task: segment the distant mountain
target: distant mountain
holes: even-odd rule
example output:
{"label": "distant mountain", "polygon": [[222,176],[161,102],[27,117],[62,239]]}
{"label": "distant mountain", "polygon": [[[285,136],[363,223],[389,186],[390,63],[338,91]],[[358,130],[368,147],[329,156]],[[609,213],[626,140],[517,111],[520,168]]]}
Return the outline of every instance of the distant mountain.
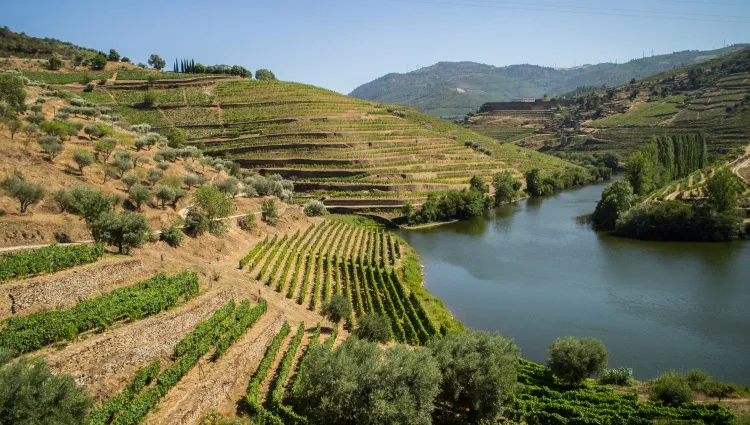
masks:
{"label": "distant mountain", "polygon": [[638,79],[679,67],[697,63],[736,51],[748,45],[736,45],[709,51],[685,51],[633,60],[623,64],[605,63],[562,69],[525,64],[499,67],[472,62],[441,62],[406,74],[392,73],[360,86],[350,93],[351,96],[368,100],[408,104],[432,115],[443,116],[463,115],[489,101],[505,101],[526,96],[561,95],[582,86],[618,86],[634,78]]}

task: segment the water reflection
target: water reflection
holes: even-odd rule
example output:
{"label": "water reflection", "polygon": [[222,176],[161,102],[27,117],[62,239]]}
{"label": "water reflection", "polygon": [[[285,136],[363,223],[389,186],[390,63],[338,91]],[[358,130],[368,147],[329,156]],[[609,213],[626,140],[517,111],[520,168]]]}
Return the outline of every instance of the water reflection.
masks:
{"label": "water reflection", "polygon": [[750,304],[750,243],[740,242],[717,244],[685,243],[655,243],[620,238],[591,230],[590,216],[605,184],[577,189],[543,199],[530,199],[488,211],[483,218],[420,231],[399,233],[420,252],[425,269],[427,287],[446,302],[448,307],[470,327],[497,331],[516,339],[525,356],[537,361],[545,361],[547,347],[555,337],[563,335],[589,335],[603,340],[610,350],[612,366],[633,366],[638,377],[649,377],[668,368],[704,367],[716,377],[750,384]]}

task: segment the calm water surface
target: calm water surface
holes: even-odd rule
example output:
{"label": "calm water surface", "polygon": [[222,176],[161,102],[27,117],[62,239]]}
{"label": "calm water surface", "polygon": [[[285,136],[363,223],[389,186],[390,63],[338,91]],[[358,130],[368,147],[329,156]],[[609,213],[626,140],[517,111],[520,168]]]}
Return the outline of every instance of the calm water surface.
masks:
{"label": "calm water surface", "polygon": [[714,243],[654,243],[617,238],[593,231],[584,218],[592,212],[606,183],[564,192],[551,197],[523,201],[488,212],[485,217],[435,228],[399,233],[420,253],[428,289],[443,300],[456,317],[471,328],[495,331],[515,339],[525,357],[540,362],[546,361],[546,349],[556,337],[567,335],[592,336],[603,341],[610,352],[610,367],[629,366],[637,378],[648,378],[668,369],[704,368],[719,379],[750,385],[750,242]]}

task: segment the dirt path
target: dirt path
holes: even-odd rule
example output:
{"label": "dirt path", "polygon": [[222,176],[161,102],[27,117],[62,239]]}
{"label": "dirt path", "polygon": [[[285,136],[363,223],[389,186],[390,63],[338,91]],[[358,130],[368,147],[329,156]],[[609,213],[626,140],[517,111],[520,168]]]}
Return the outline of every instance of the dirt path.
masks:
{"label": "dirt path", "polygon": [[216,362],[210,362],[210,355],[203,359],[173,388],[168,393],[146,419],[143,424],[186,424],[197,423],[208,413],[221,405],[231,408],[244,396],[249,382],[269,343],[281,327],[284,320],[283,314],[267,312]]}
{"label": "dirt path", "polygon": [[675,190],[665,196],[665,200],[675,200],[677,197],[681,192],[681,186],[682,185],[678,184]]}
{"label": "dirt path", "polygon": [[107,398],[122,389],[132,376],[137,368],[157,359],[169,359],[176,343],[199,323],[209,317],[213,312],[232,298],[241,299],[243,294],[235,288],[216,287],[184,305],[158,315],[108,330],[101,334],[96,334],[79,343],[75,343],[61,350],[51,347],[34,354],[43,356],[53,371],[71,374],[79,385],[83,385],[89,394],[100,400]]}

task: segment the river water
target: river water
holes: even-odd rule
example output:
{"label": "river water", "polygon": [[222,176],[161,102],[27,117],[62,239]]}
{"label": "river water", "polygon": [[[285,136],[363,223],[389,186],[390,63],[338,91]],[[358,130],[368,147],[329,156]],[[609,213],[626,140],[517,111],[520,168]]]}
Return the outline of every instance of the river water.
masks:
{"label": "river water", "polygon": [[483,217],[430,229],[398,232],[420,253],[427,288],[442,300],[458,319],[471,328],[498,332],[515,340],[525,358],[545,363],[549,346],[556,337],[569,335],[594,337],[603,341],[610,353],[610,367],[631,366],[637,379],[651,378],[664,370],[702,368],[718,379],[750,386],[750,242],[712,243],[658,243],[624,239],[593,231],[585,218],[592,212],[606,183],[562,192],[551,197],[530,199],[488,211]]}

